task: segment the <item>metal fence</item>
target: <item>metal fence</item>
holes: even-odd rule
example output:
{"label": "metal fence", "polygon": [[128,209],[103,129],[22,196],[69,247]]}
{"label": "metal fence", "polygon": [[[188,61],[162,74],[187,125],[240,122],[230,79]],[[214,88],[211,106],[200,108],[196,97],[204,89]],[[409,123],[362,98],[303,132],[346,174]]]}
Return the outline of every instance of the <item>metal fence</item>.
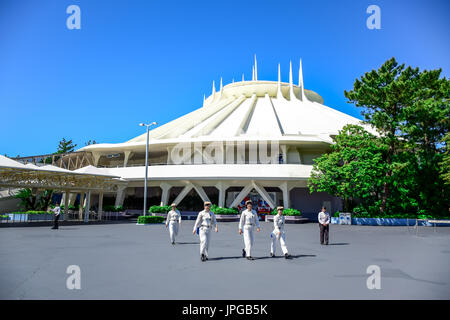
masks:
{"label": "metal fence", "polygon": [[[16,213],[8,213],[0,215],[0,223],[4,224],[23,223],[48,222],[52,222],[55,218],[54,214],[50,213],[46,214],[38,214]],[[97,211],[89,211],[87,219],[89,221],[104,221],[123,220],[129,218],[122,212],[103,212],[100,218]],[[69,210],[68,214],[61,213],[60,216],[59,221],[85,221],[86,217],[86,213],[83,211],[81,215],[78,211]]]}

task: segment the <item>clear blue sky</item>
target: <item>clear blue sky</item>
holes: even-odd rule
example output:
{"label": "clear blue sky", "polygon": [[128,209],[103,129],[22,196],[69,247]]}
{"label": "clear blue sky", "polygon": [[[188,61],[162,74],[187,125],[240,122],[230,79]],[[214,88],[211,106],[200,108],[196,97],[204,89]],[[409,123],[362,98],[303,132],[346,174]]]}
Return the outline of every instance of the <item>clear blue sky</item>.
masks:
{"label": "clear blue sky", "polygon": [[[72,139],[81,147],[90,139],[106,143],[123,142],[145,132],[137,123],[156,121],[163,124],[201,106],[204,93],[210,94],[213,79],[217,87],[221,76],[226,84],[243,76],[250,79],[254,53],[258,59],[258,79],[277,80],[277,63],[281,63],[283,81],[288,81],[289,60],[293,61],[295,80],[300,57],[303,62],[305,87],[320,94],[328,106],[360,118],[360,110],[347,103],[342,91],[352,89],[354,80],[365,72],[377,68],[386,60],[394,56],[400,62],[426,69],[443,68],[443,75],[448,76],[450,69],[449,13],[450,0],[402,1],[323,0],[309,1],[295,0],[183,1],[89,0],[0,0],[0,104],[1,126],[0,154],[27,156],[54,152],[61,138]],[[66,26],[66,7],[76,3],[81,9],[81,30],[68,30]],[[381,30],[369,30],[366,26],[366,7],[376,3],[381,9]]]}

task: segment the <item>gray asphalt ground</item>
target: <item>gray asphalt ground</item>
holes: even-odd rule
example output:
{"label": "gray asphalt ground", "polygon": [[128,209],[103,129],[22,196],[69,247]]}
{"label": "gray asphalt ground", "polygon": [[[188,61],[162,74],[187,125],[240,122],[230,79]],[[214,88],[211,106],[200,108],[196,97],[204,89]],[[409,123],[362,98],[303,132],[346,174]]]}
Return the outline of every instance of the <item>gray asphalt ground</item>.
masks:
{"label": "gray asphalt ground", "polygon": [[[241,257],[243,238],[238,234],[237,223],[219,223],[219,233],[213,233],[209,253],[210,261],[200,262],[198,236],[192,235],[193,221],[183,221],[176,245],[172,246],[169,241],[168,232],[164,225],[139,226],[132,224],[62,226],[59,230],[52,230],[48,227],[6,228],[0,229],[0,299],[230,299],[450,299],[450,228],[438,228],[436,233],[429,227],[421,227],[417,236],[414,230],[406,227],[330,226],[330,246],[319,245],[319,227],[315,224],[287,225],[287,243],[292,259],[288,260],[281,257],[281,248],[277,248],[278,258],[269,258],[271,223],[262,222],[262,231],[255,234],[254,261],[249,261]],[[69,290],[66,286],[67,275],[66,270],[69,265],[78,265],[81,270],[81,289]],[[381,289],[368,290],[366,283],[369,276],[366,272],[368,265],[378,265],[381,269]]]}

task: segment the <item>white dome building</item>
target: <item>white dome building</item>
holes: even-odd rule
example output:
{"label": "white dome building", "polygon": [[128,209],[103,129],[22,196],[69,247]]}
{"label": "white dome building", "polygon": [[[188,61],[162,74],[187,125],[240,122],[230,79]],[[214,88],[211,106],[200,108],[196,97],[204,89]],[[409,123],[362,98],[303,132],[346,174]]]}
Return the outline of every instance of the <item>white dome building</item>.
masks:
{"label": "white dome building", "polygon": [[[213,83],[212,94],[204,99],[203,106],[181,117],[150,131],[148,180],[149,186],[149,204],[168,204],[174,201],[184,210],[196,210],[202,207],[202,200],[209,200],[221,206],[238,207],[248,196],[259,203],[259,209],[263,211],[280,205],[301,210],[305,215],[318,212],[324,203],[332,213],[342,208],[339,199],[323,193],[310,194],[306,184],[312,168],[313,160],[328,150],[334,135],[347,124],[361,124],[360,120],[326,106],[321,96],[303,86],[301,60],[300,65],[298,85],[293,84],[292,63],[290,68],[289,83],[280,82],[280,67],[278,67],[278,81],[265,81],[257,79],[257,66],[255,57],[252,81],[232,82],[224,87],[220,81],[220,88],[217,92]],[[146,133],[124,143],[110,144],[95,144],[84,147],[80,151],[91,152],[95,165],[108,174],[119,176],[128,183],[115,197],[115,204],[134,209],[142,208],[145,171],[145,153],[147,137]]]}

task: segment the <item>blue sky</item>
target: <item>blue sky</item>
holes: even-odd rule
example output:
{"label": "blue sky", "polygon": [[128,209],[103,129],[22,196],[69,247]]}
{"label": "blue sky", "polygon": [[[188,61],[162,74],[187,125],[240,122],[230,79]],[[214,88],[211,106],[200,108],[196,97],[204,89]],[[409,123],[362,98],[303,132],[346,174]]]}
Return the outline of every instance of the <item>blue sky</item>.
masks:
{"label": "blue sky", "polygon": [[[302,57],[305,87],[315,91],[323,97],[326,105],[359,118],[361,110],[347,103],[342,91],[352,89],[354,80],[365,72],[377,68],[386,60],[394,56],[399,62],[425,69],[441,68],[447,78],[450,70],[449,12],[450,1],[442,0],[413,1],[341,0],[292,1],[284,0],[199,1],[73,0],[0,0],[0,101],[1,129],[0,154],[27,156],[54,152],[61,138],[72,139],[81,147],[90,139],[106,143],[123,142],[145,132],[137,123],[156,121],[163,124],[201,106],[204,94],[210,94],[213,79],[217,87],[221,76],[226,84],[243,76],[250,79],[254,53],[258,59],[258,79],[277,80],[277,64],[281,62],[282,80],[288,82],[289,61],[292,60],[296,80],[299,61]],[[366,8],[373,3],[381,8],[381,30],[369,30],[366,26]],[[81,8],[81,30],[70,30],[66,28],[67,8],[72,3]]]}

